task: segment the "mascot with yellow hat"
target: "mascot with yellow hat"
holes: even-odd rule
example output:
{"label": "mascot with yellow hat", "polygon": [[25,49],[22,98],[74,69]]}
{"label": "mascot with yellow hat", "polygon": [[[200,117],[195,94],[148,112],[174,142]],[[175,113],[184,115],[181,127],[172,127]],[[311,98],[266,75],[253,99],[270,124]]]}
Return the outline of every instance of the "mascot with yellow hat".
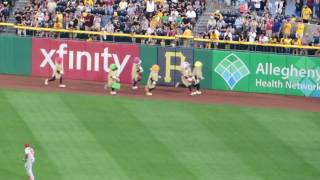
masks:
{"label": "mascot with yellow hat", "polygon": [[158,74],[160,70],[160,69],[159,65],[155,64],[153,65],[152,66],[150,70],[150,74],[148,78],[147,84],[145,89],[146,91],[146,95],[150,96],[152,95],[152,91],[155,89],[157,82],[159,79],[160,78],[161,78]]}
{"label": "mascot with yellow hat", "polygon": [[198,94],[202,94],[202,92],[200,90],[200,81],[204,79],[203,75],[202,74],[202,62],[198,61],[196,61],[194,65],[193,73],[191,74],[193,74],[194,82],[194,87],[196,88],[196,92],[194,93]]}

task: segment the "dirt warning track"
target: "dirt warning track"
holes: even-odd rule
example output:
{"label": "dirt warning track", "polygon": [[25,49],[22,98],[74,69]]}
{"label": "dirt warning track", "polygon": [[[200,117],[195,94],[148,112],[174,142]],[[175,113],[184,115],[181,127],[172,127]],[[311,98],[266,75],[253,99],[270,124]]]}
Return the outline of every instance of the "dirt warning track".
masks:
{"label": "dirt warning track", "polygon": [[[190,96],[186,88],[159,87],[154,91],[153,96],[149,97],[145,96],[144,86],[140,86],[138,90],[132,90],[130,85],[123,85],[117,96],[129,97],[143,99],[155,99],[172,100],[190,102],[212,104],[225,104],[246,106],[253,107],[279,108],[284,109],[292,109],[312,111],[316,111],[320,112],[320,99],[312,98],[265,94],[247,93],[224,91],[202,90],[203,94],[195,96]],[[44,78],[16,76],[8,75],[0,75],[0,89],[23,89],[40,91],[59,92],[84,93],[86,94],[103,95],[109,96],[109,92],[104,89],[104,83],[102,82],[85,81],[75,80],[66,80],[65,83],[68,87],[64,88],[58,88],[58,82],[54,82],[45,87],[44,82]]]}

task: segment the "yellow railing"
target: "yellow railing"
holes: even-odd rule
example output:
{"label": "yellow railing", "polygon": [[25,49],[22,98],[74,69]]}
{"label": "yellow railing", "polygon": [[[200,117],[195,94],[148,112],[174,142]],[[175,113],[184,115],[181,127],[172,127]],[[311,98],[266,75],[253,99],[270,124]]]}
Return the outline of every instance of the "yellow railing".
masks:
{"label": "yellow railing", "polygon": [[184,36],[180,35],[172,36],[166,36],[144,35],[135,34],[117,33],[109,33],[101,31],[100,32],[90,31],[76,30],[64,29],[46,28],[42,28],[16,25],[12,23],[0,23],[0,27],[2,26],[15,28],[16,29],[21,29],[39,31],[53,32],[66,33],[73,33],[80,34],[93,35],[104,36],[102,35],[117,37],[141,38],[147,39],[149,39],[147,38],[166,40],[170,40],[185,39],[192,40],[195,42],[210,43],[214,42],[227,44],[242,45],[249,45],[260,46],[275,47],[290,48],[305,49],[309,49],[320,50],[320,46],[305,46],[276,44],[266,43],[255,43],[249,42],[235,41],[217,40],[213,40],[200,38],[196,38],[192,36]]}

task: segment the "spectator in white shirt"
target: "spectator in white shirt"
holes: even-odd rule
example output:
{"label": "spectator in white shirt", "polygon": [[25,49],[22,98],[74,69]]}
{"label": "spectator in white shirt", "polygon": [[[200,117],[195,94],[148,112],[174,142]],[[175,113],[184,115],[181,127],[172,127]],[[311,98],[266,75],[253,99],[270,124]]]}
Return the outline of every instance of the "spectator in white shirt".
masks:
{"label": "spectator in white shirt", "polygon": [[156,9],[155,2],[154,0],[148,0],[146,3],[146,14],[147,12],[146,16],[149,17],[150,17],[150,13],[152,16],[156,13],[155,12]]}
{"label": "spectator in white shirt", "polygon": [[250,42],[255,42],[256,34],[257,33],[253,30],[251,30],[248,35],[249,41]]}
{"label": "spectator in white shirt", "polygon": [[195,19],[196,17],[196,13],[191,6],[187,12],[186,11],[186,16],[191,19]]}

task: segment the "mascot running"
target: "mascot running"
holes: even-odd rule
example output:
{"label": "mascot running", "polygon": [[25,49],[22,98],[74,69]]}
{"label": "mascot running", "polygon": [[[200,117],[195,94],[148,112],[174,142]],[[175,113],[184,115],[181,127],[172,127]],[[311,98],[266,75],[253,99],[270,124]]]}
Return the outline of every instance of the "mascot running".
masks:
{"label": "mascot running", "polygon": [[63,67],[62,58],[60,57],[58,57],[55,61],[53,72],[53,74],[51,78],[50,79],[46,79],[45,81],[45,85],[49,85],[47,84],[52,81],[59,80],[59,87],[65,87],[67,86],[63,84],[63,72],[64,74]]}

